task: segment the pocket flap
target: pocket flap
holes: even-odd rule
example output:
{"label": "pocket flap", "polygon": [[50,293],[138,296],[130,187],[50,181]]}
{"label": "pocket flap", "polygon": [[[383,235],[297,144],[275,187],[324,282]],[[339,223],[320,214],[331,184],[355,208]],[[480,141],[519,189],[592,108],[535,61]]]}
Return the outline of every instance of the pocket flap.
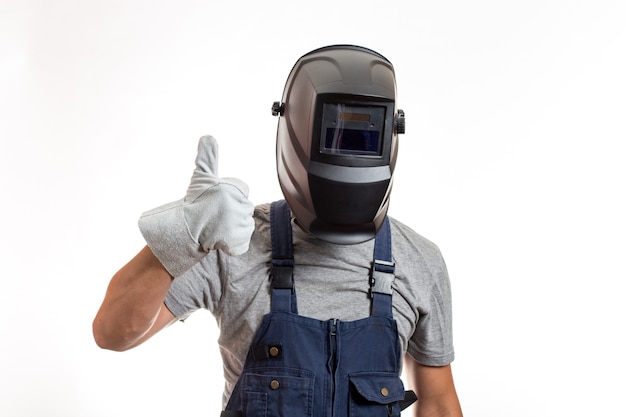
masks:
{"label": "pocket flap", "polygon": [[358,374],[353,374],[349,376],[351,384],[362,397],[369,401],[383,404],[387,404],[399,401],[404,399],[405,393],[404,387],[401,378],[395,374],[377,373],[360,373]]}

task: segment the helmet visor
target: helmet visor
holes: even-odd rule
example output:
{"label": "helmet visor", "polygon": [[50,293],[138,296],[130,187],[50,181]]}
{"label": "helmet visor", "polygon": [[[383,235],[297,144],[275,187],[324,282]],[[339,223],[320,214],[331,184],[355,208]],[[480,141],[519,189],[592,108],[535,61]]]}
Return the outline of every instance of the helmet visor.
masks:
{"label": "helmet visor", "polygon": [[323,110],[320,146],[320,152],[330,154],[366,155],[381,156],[381,144],[385,119],[385,108],[376,106],[352,106],[341,104],[324,103]]}

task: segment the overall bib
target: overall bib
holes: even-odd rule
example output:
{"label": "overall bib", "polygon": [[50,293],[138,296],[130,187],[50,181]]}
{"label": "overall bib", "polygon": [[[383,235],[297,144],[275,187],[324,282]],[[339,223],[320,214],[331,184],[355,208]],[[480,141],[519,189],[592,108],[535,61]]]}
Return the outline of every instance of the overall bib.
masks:
{"label": "overall bib", "polygon": [[394,267],[391,256],[391,235],[387,218],[376,238],[372,273],[370,277],[371,315],[363,319],[347,322],[334,319],[323,321],[298,315],[293,275],[294,262],[293,258],[290,211],[285,201],[273,202],[270,213],[272,243],[271,312],[265,315],[248,353],[242,373],[221,417],[398,417],[401,410],[416,400],[414,392],[405,391],[400,376],[401,352],[396,324],[393,318],[391,297]]}

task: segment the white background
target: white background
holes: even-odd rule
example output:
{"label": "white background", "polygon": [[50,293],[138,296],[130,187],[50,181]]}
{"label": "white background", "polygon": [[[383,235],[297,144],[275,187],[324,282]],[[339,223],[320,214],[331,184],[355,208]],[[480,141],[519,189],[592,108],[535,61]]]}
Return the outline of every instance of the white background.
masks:
{"label": "white background", "polygon": [[335,43],[354,43],[376,49],[396,66],[400,106],[407,114],[407,134],[402,137],[390,213],[439,245],[446,259],[453,284],[456,359],[453,368],[465,416],[626,416],[623,399],[625,363],[623,282],[625,243],[624,153],[626,101],[626,7],[623,1],[532,0],[528,1],[275,1],[271,2],[165,1],[0,0],[0,253],[2,277],[0,292],[0,416],[123,416],[218,415],[222,383],[214,318],[202,311],[131,352],[117,353],[97,349],[91,335],[91,323],[111,276],[144,245],[135,223],[142,211],[184,196],[200,135],[211,134],[219,138],[222,176],[238,176],[250,185],[252,202],[261,203],[280,198],[274,163],[275,118],[269,113],[272,102],[280,99],[288,72],[299,56],[314,48]]}

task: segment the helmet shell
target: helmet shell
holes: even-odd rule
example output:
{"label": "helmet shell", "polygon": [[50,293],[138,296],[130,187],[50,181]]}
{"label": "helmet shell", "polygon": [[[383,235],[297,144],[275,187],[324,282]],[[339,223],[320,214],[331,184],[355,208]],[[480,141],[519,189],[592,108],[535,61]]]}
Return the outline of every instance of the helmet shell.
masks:
{"label": "helmet shell", "polygon": [[282,98],[276,143],[278,179],[284,196],[301,228],[322,240],[340,244],[359,243],[373,238],[380,227],[387,213],[397,153],[397,131],[396,84],[393,66],[385,57],[370,49],[353,45],[334,45],[317,49],[301,57],[294,66],[287,80]]}

